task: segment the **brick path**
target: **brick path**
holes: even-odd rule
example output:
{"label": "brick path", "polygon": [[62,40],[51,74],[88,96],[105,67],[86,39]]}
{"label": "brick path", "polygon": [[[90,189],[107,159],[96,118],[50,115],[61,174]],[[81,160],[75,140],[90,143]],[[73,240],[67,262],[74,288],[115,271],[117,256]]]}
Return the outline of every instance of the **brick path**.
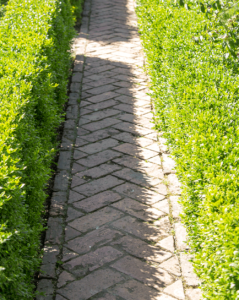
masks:
{"label": "brick path", "polygon": [[[69,103],[54,188],[46,237],[44,258],[37,290],[45,292],[45,296],[38,296],[37,300],[83,300],[87,299],[110,300],[162,300],[185,299],[198,300],[201,292],[197,289],[198,281],[188,260],[188,255],[184,253],[187,249],[185,242],[186,232],[180,221],[179,214],[181,210],[177,201],[180,193],[180,185],[173,170],[174,163],[168,154],[163,138],[158,137],[152,127],[152,110],[147,87],[147,79],[142,69],[143,59],[140,41],[137,31],[137,23],[133,0],[94,0],[85,2],[84,14],[81,30],[74,43],[74,50],[77,55],[72,79]],[[79,97],[81,102],[76,102]]]}

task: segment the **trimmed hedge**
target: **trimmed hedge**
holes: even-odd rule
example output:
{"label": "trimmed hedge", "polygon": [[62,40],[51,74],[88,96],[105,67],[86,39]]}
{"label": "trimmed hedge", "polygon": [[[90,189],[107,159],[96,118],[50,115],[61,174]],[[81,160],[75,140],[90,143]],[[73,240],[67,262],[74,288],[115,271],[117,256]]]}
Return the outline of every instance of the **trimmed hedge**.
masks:
{"label": "trimmed hedge", "polygon": [[43,212],[46,195],[45,191],[51,174],[50,166],[57,147],[56,136],[56,130],[63,119],[63,107],[66,100],[67,85],[71,61],[70,54],[70,42],[74,35],[72,9],[69,0],[9,0],[3,17],[0,22],[0,145],[0,286],[0,299],[32,299],[34,287],[33,276],[38,269],[40,262],[39,256],[40,234],[43,229],[41,216]]}
{"label": "trimmed hedge", "polygon": [[[191,1],[188,5],[182,1],[158,0],[138,0],[137,14],[139,18],[140,32],[147,59],[147,68],[151,81],[151,88],[156,110],[156,128],[164,131],[174,157],[177,163],[177,173],[183,185],[182,201],[184,208],[184,221],[187,227],[190,240],[190,245],[195,257],[194,264],[196,272],[202,281],[202,287],[205,299],[216,300],[228,300],[239,299],[239,120],[239,92],[238,59],[233,52],[238,46],[236,39],[236,25],[238,29],[238,12],[233,18],[228,20],[229,26],[220,21],[220,16],[225,16],[224,12],[220,13],[219,1],[205,5]],[[218,9],[215,16],[212,12],[212,6]]]}

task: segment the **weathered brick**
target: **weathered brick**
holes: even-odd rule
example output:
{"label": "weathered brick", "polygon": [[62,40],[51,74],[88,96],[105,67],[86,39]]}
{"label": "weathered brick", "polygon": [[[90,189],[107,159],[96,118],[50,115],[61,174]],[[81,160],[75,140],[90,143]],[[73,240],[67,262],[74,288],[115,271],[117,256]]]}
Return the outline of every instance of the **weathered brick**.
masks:
{"label": "weathered brick", "polygon": [[106,128],[107,127],[111,127],[111,126],[120,122],[121,121],[115,118],[107,118],[105,119],[104,119],[100,121],[96,122],[92,122],[89,124],[83,125],[84,128],[91,131],[94,131]]}
{"label": "weathered brick", "polygon": [[66,222],[68,222],[77,218],[79,218],[83,216],[84,214],[81,212],[69,206],[68,205],[67,214]]}
{"label": "weathered brick", "polygon": [[51,201],[50,214],[52,216],[63,215],[64,213],[64,207],[67,201],[67,196],[66,192],[54,192],[52,195]]}
{"label": "weathered brick", "polygon": [[54,286],[51,280],[49,279],[42,279],[38,281],[37,290],[37,291],[41,293],[43,292],[46,295],[40,295],[36,296],[36,300],[53,300],[54,288]]}
{"label": "weathered brick", "polygon": [[82,279],[73,282],[68,284],[67,286],[58,290],[58,292],[67,298],[73,300],[78,300],[80,295],[81,299],[88,299],[101,291],[106,289],[115,284],[123,280],[123,276],[119,273],[115,271],[109,269],[105,269],[103,270],[98,270],[88,275]]}
{"label": "weathered brick", "polygon": [[148,159],[157,155],[157,153],[153,151],[142,148],[132,144],[126,143],[123,144],[118,146],[113,149],[130,155],[138,157],[142,159]]}
{"label": "weathered brick", "polygon": [[64,170],[63,170],[58,173],[57,173],[55,177],[53,190],[56,191],[66,191],[68,188],[69,181],[70,177],[68,172]]}
{"label": "weathered brick", "polygon": [[137,137],[127,132],[124,132],[114,136],[115,139],[122,141],[126,143],[130,143],[138,145],[142,147],[145,147],[153,143],[153,141],[144,137]]}
{"label": "weathered brick", "polygon": [[112,91],[108,91],[110,92],[106,92],[99,95],[92,96],[87,98],[87,100],[93,103],[97,103],[103,101],[111,99],[117,96],[118,96],[118,94]]}
{"label": "weathered brick", "polygon": [[175,167],[175,163],[173,159],[167,154],[164,154],[164,152],[162,157],[163,159],[163,169],[165,174],[170,174],[170,173],[174,172]]}
{"label": "weathered brick", "polygon": [[159,211],[159,210],[153,208],[131,199],[130,198],[126,198],[112,205],[114,207],[137,218],[141,219],[145,221],[150,221],[156,219],[165,215],[164,213]]}
{"label": "weathered brick", "polygon": [[170,273],[178,277],[182,276],[181,275],[180,267],[178,258],[177,256],[173,256],[173,257],[166,261],[160,264],[160,267],[164,269]]}
{"label": "weathered brick", "polygon": [[174,224],[175,230],[176,242],[177,250],[182,251],[183,251],[189,248],[186,242],[187,242],[187,234],[186,229],[183,225],[183,224],[178,222]]}
{"label": "weathered brick", "polygon": [[75,238],[81,235],[82,234],[78,231],[69,226],[66,226],[65,229],[65,240],[67,241],[71,239]]}
{"label": "weathered brick", "polygon": [[89,271],[91,272],[108,263],[122,256],[123,254],[117,250],[109,246],[104,246],[94,251],[73,259],[69,261],[63,265],[63,268],[67,270],[71,273],[78,277],[81,277],[86,275]]}
{"label": "weathered brick", "polygon": [[162,269],[146,263],[145,263],[138,259],[129,256],[125,256],[127,257],[122,258],[112,265],[112,267],[119,271],[124,273],[142,282],[147,285],[155,288],[160,290],[173,282],[173,277],[165,271]]}
{"label": "weathered brick", "polygon": [[55,278],[56,276],[55,270],[56,266],[55,265],[57,261],[57,256],[58,256],[60,252],[59,247],[55,245],[55,246],[46,245],[44,248],[44,254],[43,256],[41,269],[40,276],[42,278]]}
{"label": "weathered brick", "polygon": [[165,293],[170,295],[178,299],[183,300],[185,299],[184,291],[182,282],[181,280],[177,280],[177,281],[165,288],[164,291]]}
{"label": "weathered brick", "polygon": [[93,167],[109,161],[115,158],[120,156],[120,154],[118,152],[110,150],[105,150],[101,152],[94,154],[82,159],[80,159],[76,162],[84,166],[89,167]]}
{"label": "weathered brick", "polygon": [[70,226],[82,232],[86,232],[95,228],[97,228],[109,222],[111,222],[118,219],[123,216],[123,213],[109,207],[107,207],[102,209],[91,214],[86,215],[83,217],[74,220],[73,222],[69,223]]}
{"label": "weathered brick", "polygon": [[126,122],[122,122],[113,126],[114,128],[119,130],[122,131],[128,132],[133,134],[137,136],[145,136],[150,134],[151,132],[152,134],[152,130],[141,127],[131,123]]}
{"label": "weathered brick", "polygon": [[[82,81],[82,73],[80,72],[74,72],[72,76],[72,82],[77,82],[78,83]],[[75,69],[74,67],[74,71],[77,71]]]}
{"label": "weathered brick", "polygon": [[164,199],[165,197],[151,190],[141,187],[138,186],[134,184],[129,183],[125,183],[113,189],[118,193],[123,195],[137,200],[146,204],[150,204],[150,205],[154,204],[154,203]]}
{"label": "weathered brick", "polygon": [[[111,100],[107,100],[99,103],[89,105],[87,108],[88,109],[95,111],[95,110],[99,110],[108,108],[113,106],[117,104],[118,102],[116,100],[112,99]],[[110,78],[105,78],[108,79]]]}
{"label": "weathered brick", "polygon": [[117,146],[119,144],[117,140],[110,138],[108,138],[92,144],[78,148],[79,150],[84,152],[88,154],[93,154],[99,152],[100,152],[109,148],[111,148]]}
{"label": "weathered brick", "polygon": [[202,291],[199,289],[186,289],[186,296],[187,296],[189,300],[201,300],[202,298]]}
{"label": "weathered brick", "polygon": [[63,271],[59,276],[57,284],[58,289],[59,288],[76,279],[72,276],[72,275],[65,271]]}
{"label": "weathered brick", "polygon": [[196,287],[198,286],[200,282],[198,278],[194,272],[193,266],[189,259],[193,258],[189,255],[184,253],[180,253],[180,258],[182,273],[182,275],[185,281],[186,285]]}
{"label": "weathered brick", "polygon": [[70,190],[69,197],[69,201],[67,202],[71,203],[84,199],[84,196],[74,191]]}
{"label": "weathered brick", "polygon": [[61,244],[62,237],[63,231],[63,222],[62,218],[54,218],[50,217],[48,220],[48,228],[46,232],[45,242],[47,243],[56,244]]}
{"label": "weathered brick", "polygon": [[90,134],[83,136],[82,135],[82,140],[83,139],[89,142],[95,142],[102,139],[112,136],[113,136],[119,133],[119,131],[113,128],[107,128],[103,130],[98,130]]}
{"label": "weathered brick", "polygon": [[93,179],[101,177],[113,172],[121,168],[117,165],[112,163],[107,163],[105,164],[101,164],[100,166],[85,170],[76,174],[79,178],[88,179]]}
{"label": "weathered brick", "polygon": [[170,193],[176,195],[181,195],[181,184],[178,179],[176,175],[177,174],[170,174],[168,175],[169,189]]}
{"label": "weathered brick", "polygon": [[157,245],[169,251],[173,252],[175,251],[174,242],[173,236],[169,236],[169,237],[163,239],[157,243]]}

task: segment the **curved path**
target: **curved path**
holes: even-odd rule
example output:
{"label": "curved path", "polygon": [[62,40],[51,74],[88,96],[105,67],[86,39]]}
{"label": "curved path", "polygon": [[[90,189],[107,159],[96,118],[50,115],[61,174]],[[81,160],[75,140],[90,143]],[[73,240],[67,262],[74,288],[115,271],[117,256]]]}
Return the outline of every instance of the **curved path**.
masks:
{"label": "curved path", "polygon": [[88,299],[109,300],[152,300],[199,299],[198,281],[189,262],[185,244],[186,232],[180,222],[178,198],[181,188],[173,170],[174,163],[169,156],[163,139],[159,137],[152,128],[152,109],[147,87],[147,78],[143,71],[143,55],[137,28],[137,22],[133,0],[86,0],[81,31],[74,42],[74,50],[76,58],[64,131],[54,188],[46,237],[42,269],[37,291],[44,292],[46,296],[38,296],[37,300],[84,300]]}

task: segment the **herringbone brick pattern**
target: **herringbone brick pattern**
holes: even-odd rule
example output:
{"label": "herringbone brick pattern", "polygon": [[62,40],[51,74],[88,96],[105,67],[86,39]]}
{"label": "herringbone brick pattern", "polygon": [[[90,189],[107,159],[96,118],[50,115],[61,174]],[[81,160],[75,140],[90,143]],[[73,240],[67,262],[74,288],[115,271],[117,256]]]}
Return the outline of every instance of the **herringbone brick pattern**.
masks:
{"label": "herringbone brick pattern", "polygon": [[[47,250],[45,268],[39,290],[46,292],[46,296],[38,299],[77,300],[95,299],[102,300],[152,300],[199,299],[198,281],[187,258],[185,241],[186,237],[185,228],[180,224],[178,197],[180,193],[180,185],[173,170],[175,164],[169,156],[163,138],[158,137],[152,126],[152,110],[147,83],[147,78],[143,70],[143,55],[137,28],[137,22],[133,0],[86,0],[82,29],[74,44],[77,55],[72,80],[70,98],[58,167],[59,171],[56,180],[46,240]],[[52,260],[56,261],[56,256],[61,261],[56,272],[51,268]],[[77,126],[77,135],[73,148],[74,135],[72,129]],[[68,178],[71,178],[69,191],[65,192]],[[77,98],[81,99],[78,119]],[[68,194],[68,203],[60,199]],[[53,279],[50,283],[43,277]],[[74,149],[72,159],[70,149]],[[54,291],[54,281],[57,287]]]}

